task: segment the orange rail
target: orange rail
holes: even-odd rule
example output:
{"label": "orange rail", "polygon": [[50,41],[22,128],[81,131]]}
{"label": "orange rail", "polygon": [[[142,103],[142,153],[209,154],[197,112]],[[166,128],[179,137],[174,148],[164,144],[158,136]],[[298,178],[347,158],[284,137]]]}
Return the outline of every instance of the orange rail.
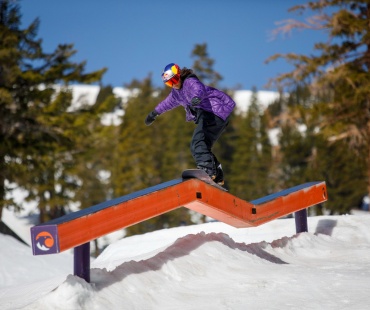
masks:
{"label": "orange rail", "polygon": [[325,182],[316,182],[308,183],[261,198],[254,201],[248,202],[204,182],[198,179],[179,179],[171,181],[115,199],[94,206],[59,218],[31,228],[31,234],[33,253],[35,255],[58,253],[83,244],[112,232],[138,223],[180,207],[185,207],[238,228],[243,227],[257,226],[272,220],[326,201],[327,197]]}

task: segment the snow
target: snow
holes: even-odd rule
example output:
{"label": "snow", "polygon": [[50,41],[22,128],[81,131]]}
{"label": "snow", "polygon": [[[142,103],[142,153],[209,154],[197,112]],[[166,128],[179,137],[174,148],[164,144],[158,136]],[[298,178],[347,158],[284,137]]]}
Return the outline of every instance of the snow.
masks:
{"label": "snow", "polygon": [[[248,109],[251,102],[251,97],[252,99],[253,92],[249,90],[239,90],[234,92],[233,99],[234,99],[237,106],[238,112],[243,113],[247,112]],[[263,109],[265,109],[272,103],[279,98],[280,94],[278,93],[279,92],[262,90],[263,91],[256,91],[257,101]]]}
{"label": "snow", "polygon": [[[90,105],[94,104],[99,93],[100,87],[97,85],[88,85],[79,84],[67,86],[72,92],[73,97],[72,104],[72,108],[79,108],[85,105]],[[237,90],[233,92],[233,99],[235,100],[239,112],[246,112],[250,104],[251,99],[253,92],[249,90]],[[257,91],[257,96],[258,102],[262,108],[267,108],[267,106],[279,98],[280,94],[275,91],[260,90],[262,91]],[[126,88],[120,87],[113,87],[113,93],[116,97],[121,99],[122,103],[126,103],[130,97],[136,96],[138,92],[137,90],[131,90]],[[60,86],[56,85],[54,89],[59,90]]]}
{"label": "snow", "polygon": [[0,309],[196,309],[368,309],[368,288],[370,284],[370,217],[368,212],[358,211],[354,214],[341,216],[320,216],[308,218],[309,233],[295,234],[294,218],[279,219],[258,227],[238,229],[219,222],[166,229],[122,239],[108,246],[102,254],[91,263],[91,284],[73,275],[73,256],[68,252],[52,255],[32,256],[32,249],[8,236],[0,235]]}
{"label": "snow", "polygon": [[[72,109],[80,108],[85,105],[90,105],[94,104],[99,93],[100,87],[97,85],[69,85],[68,87],[72,92],[73,97],[71,110]],[[233,98],[236,103],[238,113],[244,113],[248,110],[253,92],[249,90],[237,90],[233,92]],[[278,92],[262,90],[257,92],[257,96],[258,102],[262,109],[265,109],[269,105],[279,98],[280,94]],[[118,108],[111,113],[107,113],[102,116],[102,123],[105,125],[112,125],[116,126],[121,124],[124,113],[123,109]],[[113,93],[116,97],[121,99],[122,104],[126,103],[128,99],[139,94],[137,89],[132,90],[121,87],[113,87]],[[275,146],[276,136],[277,132],[273,132],[272,142]],[[56,84],[55,89],[58,90],[62,88]]]}
{"label": "snow", "polygon": [[3,208],[2,212],[1,221],[2,221],[23,240],[26,244],[31,245],[31,241],[30,228],[38,223],[38,216],[39,212],[36,201],[29,202],[24,199],[28,196],[28,192],[18,187],[17,187],[15,183],[10,184],[6,181],[5,185],[13,188],[11,193],[7,193],[6,199],[13,198],[15,203],[21,205],[22,209],[17,212],[12,208]]}
{"label": "snow", "polygon": [[[94,85],[75,84],[68,86],[68,89],[72,91],[72,97],[73,95],[71,110],[80,108],[86,105],[91,105],[95,103],[100,90],[100,86]],[[237,90],[233,92],[233,98],[236,103],[238,113],[244,113],[248,110],[253,92],[249,90]],[[262,91],[257,91],[257,96],[258,102],[262,109],[265,109],[269,105],[279,98],[280,94],[275,91],[260,90]],[[116,126],[121,124],[124,113],[124,109],[118,108],[114,112],[103,114],[101,122],[105,125],[112,125]],[[137,88],[132,90],[122,87],[113,87],[113,93],[116,98],[120,98],[122,103],[123,104],[127,102],[129,98],[136,96],[138,92]],[[54,85],[55,88],[58,92],[61,88],[60,85]],[[274,142],[277,138],[272,138]],[[155,92],[154,96],[157,96]]]}

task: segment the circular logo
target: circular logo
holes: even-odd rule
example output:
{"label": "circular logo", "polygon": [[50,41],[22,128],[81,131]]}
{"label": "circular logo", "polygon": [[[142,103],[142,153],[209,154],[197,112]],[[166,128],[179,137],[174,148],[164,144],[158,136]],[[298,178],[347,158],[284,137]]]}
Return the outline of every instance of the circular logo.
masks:
{"label": "circular logo", "polygon": [[45,231],[43,231],[38,234],[35,239],[36,239],[36,245],[39,250],[46,251],[50,250],[54,244],[54,239],[50,233]]}

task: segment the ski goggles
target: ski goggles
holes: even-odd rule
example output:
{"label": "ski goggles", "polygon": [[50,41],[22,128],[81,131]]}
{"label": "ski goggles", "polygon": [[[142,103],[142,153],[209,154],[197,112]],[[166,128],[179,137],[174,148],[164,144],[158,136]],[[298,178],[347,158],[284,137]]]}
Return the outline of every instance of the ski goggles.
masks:
{"label": "ski goggles", "polygon": [[180,76],[179,75],[175,75],[166,81],[164,77],[163,78],[164,83],[168,86],[170,87],[174,87],[172,86],[178,84],[180,80]]}
{"label": "ski goggles", "polygon": [[165,84],[170,87],[179,83],[180,79],[180,71],[179,66],[173,63],[167,65],[164,70],[162,74],[162,79]]}

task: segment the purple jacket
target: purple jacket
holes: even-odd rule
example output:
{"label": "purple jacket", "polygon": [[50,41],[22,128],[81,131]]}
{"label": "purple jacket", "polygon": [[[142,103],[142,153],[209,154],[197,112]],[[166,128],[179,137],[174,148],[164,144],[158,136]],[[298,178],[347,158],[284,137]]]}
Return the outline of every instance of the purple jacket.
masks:
{"label": "purple jacket", "polygon": [[190,110],[192,97],[199,97],[202,101],[195,107],[213,113],[224,120],[230,115],[236,105],[230,96],[219,90],[209,86],[207,86],[202,83],[195,77],[188,77],[183,82],[181,89],[172,89],[172,90],[168,97],[161,102],[155,107],[155,111],[160,114],[182,105],[186,111],[186,121],[195,121],[195,117]]}

